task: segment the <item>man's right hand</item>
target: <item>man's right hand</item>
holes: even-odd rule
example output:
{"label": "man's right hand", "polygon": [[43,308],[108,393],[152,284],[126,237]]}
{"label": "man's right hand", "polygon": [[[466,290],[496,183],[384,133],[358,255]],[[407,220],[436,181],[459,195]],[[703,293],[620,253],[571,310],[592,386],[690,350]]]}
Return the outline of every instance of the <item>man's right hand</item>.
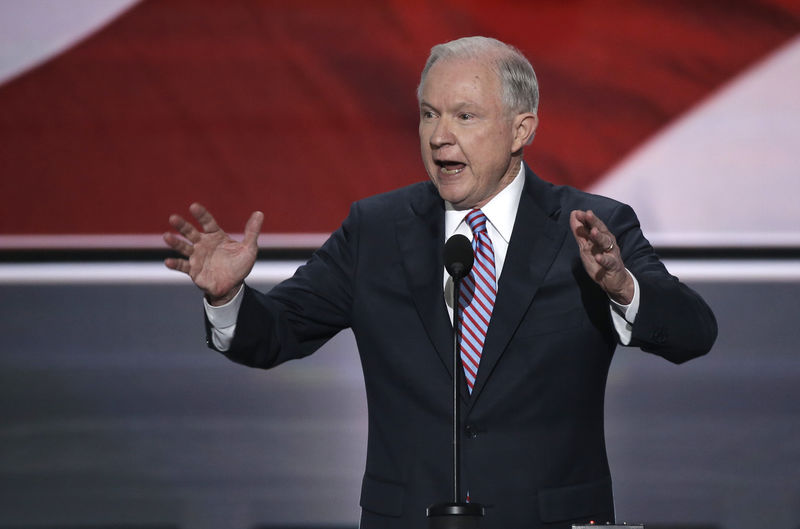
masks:
{"label": "man's right hand", "polygon": [[232,239],[219,227],[211,214],[201,204],[193,203],[188,209],[203,229],[202,233],[192,224],[176,213],[170,216],[169,223],[182,237],[170,231],[162,235],[167,244],[186,258],[169,258],[164,261],[168,268],[185,273],[190,276],[192,280],[206,295],[208,302],[212,305],[222,305],[231,300],[238,292],[256,260],[258,248],[257,241],[264,217],[262,212],[253,212],[246,224],[243,241],[239,242]]}

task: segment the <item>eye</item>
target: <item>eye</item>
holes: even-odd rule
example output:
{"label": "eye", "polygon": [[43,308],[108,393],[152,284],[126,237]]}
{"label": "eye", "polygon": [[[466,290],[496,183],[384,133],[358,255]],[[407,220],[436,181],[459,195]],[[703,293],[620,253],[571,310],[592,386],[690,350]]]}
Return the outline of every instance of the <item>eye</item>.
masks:
{"label": "eye", "polygon": [[421,115],[423,119],[430,119],[434,117],[434,113],[432,111],[428,110],[423,110],[421,113]]}
{"label": "eye", "polygon": [[463,121],[469,121],[473,119],[474,119],[474,115],[465,112],[458,115],[459,119]]}

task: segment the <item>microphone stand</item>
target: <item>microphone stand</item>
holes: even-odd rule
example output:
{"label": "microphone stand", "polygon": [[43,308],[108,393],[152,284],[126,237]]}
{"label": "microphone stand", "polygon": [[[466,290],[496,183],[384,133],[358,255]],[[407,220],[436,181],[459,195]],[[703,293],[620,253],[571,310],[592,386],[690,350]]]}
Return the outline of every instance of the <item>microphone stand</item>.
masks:
{"label": "microphone stand", "polygon": [[458,308],[461,278],[464,273],[454,273],[453,278],[453,327],[454,331],[453,364],[453,501],[449,503],[441,503],[430,506],[427,510],[427,516],[429,520],[429,529],[479,529],[479,522],[484,513],[484,509],[482,505],[475,503],[468,503],[461,501],[461,481],[460,477],[461,463],[461,412],[459,387],[461,366],[460,357],[460,314]]}

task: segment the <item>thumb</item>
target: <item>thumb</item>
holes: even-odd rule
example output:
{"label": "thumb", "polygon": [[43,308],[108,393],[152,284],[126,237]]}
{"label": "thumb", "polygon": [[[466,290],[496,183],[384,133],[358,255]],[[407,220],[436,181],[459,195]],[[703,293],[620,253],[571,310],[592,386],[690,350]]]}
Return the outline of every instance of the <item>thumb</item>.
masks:
{"label": "thumb", "polygon": [[262,212],[258,211],[252,213],[245,226],[244,239],[243,243],[248,246],[257,246],[257,239],[262,227],[264,216]]}
{"label": "thumb", "polygon": [[603,268],[609,272],[620,272],[625,270],[624,264],[618,257],[613,254],[609,253],[600,253],[595,255],[595,261]]}

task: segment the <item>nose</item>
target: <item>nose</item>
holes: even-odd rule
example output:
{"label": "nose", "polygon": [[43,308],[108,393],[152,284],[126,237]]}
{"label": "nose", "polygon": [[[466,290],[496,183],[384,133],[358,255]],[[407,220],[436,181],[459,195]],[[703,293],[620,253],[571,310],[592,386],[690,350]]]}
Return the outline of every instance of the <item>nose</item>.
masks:
{"label": "nose", "polygon": [[446,117],[442,116],[437,120],[434,128],[431,133],[430,140],[430,144],[432,148],[436,149],[446,145],[454,144],[455,139],[450,122]]}

